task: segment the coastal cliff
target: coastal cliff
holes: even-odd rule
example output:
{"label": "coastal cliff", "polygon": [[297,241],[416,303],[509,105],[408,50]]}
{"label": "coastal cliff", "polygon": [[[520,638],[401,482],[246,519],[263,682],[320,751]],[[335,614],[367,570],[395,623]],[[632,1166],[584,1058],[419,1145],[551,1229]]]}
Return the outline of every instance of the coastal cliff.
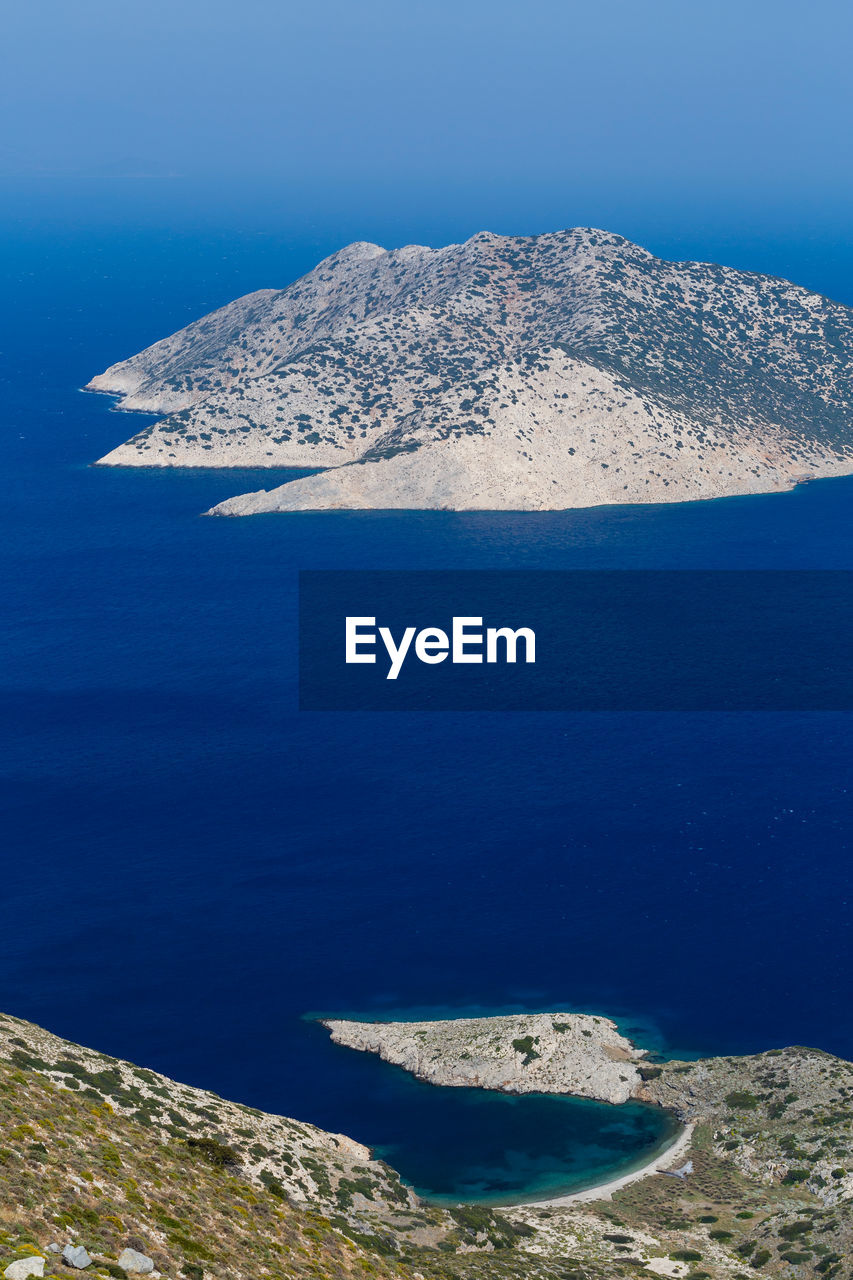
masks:
{"label": "coastal cliff", "polygon": [[105,465],[321,468],[322,472],[218,504],[215,514],[348,508],[557,509],[611,503],[664,502],[790,489],[800,478],[853,472],[853,310],[783,281],[708,264],[667,262],[615,234],[583,228],[536,237],[506,237],[484,233],[438,250],[416,245],[390,251],[365,242],[349,245],[284,290],[262,290],[237,300],[92,379],[87,388],[118,396],[120,407],[168,415],[99,460]]}

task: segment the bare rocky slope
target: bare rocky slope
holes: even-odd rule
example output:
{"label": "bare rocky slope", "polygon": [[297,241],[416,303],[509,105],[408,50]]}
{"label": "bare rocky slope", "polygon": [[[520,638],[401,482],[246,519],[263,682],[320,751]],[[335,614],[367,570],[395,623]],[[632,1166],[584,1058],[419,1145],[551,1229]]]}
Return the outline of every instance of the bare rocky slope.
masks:
{"label": "bare rocky slope", "polygon": [[299,467],[324,470],[271,490],[235,497],[213,509],[221,514],[340,508],[556,509],[605,503],[674,501],[790,488],[800,478],[853,472],[853,310],[786,282],[709,264],[665,262],[619,236],[588,228],[532,237],[504,237],[485,233],[439,250],[413,245],[392,252],[364,242],[349,245],[284,290],[263,290],[239,299],[92,379],[88,388],[120,396],[120,407],[168,415],[101,459],[106,465]]}

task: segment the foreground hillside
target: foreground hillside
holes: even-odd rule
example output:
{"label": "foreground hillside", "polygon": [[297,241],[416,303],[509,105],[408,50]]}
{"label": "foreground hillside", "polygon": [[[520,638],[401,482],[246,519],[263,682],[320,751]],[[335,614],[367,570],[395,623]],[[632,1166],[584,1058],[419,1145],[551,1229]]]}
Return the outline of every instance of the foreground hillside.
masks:
{"label": "foreground hillside", "polygon": [[533,237],[503,237],[486,233],[439,250],[414,245],[393,252],[363,242],[339,251],[285,290],[261,290],[226,306],[92,379],[89,389],[118,395],[122,407],[168,415],[100,460],[108,465],[304,467],[325,469],[271,491],[237,497],[215,509],[225,514],[341,507],[416,507],[549,509],[617,502],[657,502],[790,488],[800,477],[853,471],[853,311],[784,281],[707,264],[666,262],[616,235],[585,228]]}
{"label": "foreground hillside", "polygon": [[271,1191],[254,1187],[229,1161],[235,1161],[225,1146],[163,1140],[155,1129],[114,1113],[106,1102],[56,1087],[43,1077],[21,1069],[13,1070],[0,1063],[0,1105],[4,1146],[0,1154],[0,1260],[5,1267],[17,1260],[45,1258],[45,1273],[72,1274],[59,1251],[68,1246],[85,1249],[92,1261],[85,1269],[95,1275],[124,1276],[117,1261],[128,1246],[150,1259],[158,1273],[200,1280],[204,1274],[227,1277],[250,1276],[398,1276],[404,1274],[394,1261],[370,1253],[332,1227],[328,1219],[316,1213],[300,1212]]}
{"label": "foreground hillside", "polygon": [[502,1215],[480,1210],[468,1217],[422,1204],[389,1167],[370,1159],[367,1149],[344,1137],[239,1105],[55,1037],[29,1023],[0,1014],[0,1270],[17,1258],[40,1256],[61,1275],[70,1273],[60,1254],[66,1246],[86,1248],[92,1274],[122,1276],[117,1260],[128,1246],[143,1253],[163,1276],[203,1277],[384,1276],[412,1276],[402,1257],[426,1245],[435,1257],[464,1248],[510,1248],[527,1228],[514,1229]]}
{"label": "foreground hillside", "polygon": [[[499,1213],[476,1206],[440,1207],[421,1202],[363,1148],[339,1136],[240,1106],[54,1037],[30,1024],[0,1015],[0,1267],[22,1280],[27,1269],[68,1276],[76,1268],[61,1258],[64,1249],[91,1275],[121,1277],[145,1264],[155,1276],[247,1280],[259,1277],[397,1277],[401,1280],[477,1280],[488,1277],[582,1280],[663,1276],[741,1280],[745,1276],[847,1280],[853,1270],[853,1136],[851,1132],[853,1066],[815,1050],[799,1049],[693,1063],[640,1063],[636,1093],[690,1121],[689,1172],[677,1177],[664,1156],[656,1172],[603,1198],[513,1208]],[[533,1048],[509,1049],[534,1067]],[[577,1052],[565,1058],[576,1077]]]}

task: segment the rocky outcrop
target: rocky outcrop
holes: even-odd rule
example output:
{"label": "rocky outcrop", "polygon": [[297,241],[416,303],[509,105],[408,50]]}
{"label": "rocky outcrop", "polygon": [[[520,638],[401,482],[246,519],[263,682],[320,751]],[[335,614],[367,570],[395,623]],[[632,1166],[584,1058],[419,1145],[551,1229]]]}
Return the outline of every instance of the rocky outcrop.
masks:
{"label": "rocky outcrop", "polygon": [[218,505],[216,514],[363,507],[545,510],[608,503],[673,501],[789,488],[801,477],[853,471],[853,311],[786,282],[706,264],[665,262],[616,235],[587,228],[534,237],[503,237],[484,233],[438,250],[416,246],[390,251],[365,243],[350,245],[284,290],[262,290],[228,305],[92,379],[88,388],[120,396],[121,407],[168,414],[100,460],[106,465],[303,467],[330,470]]}
{"label": "rocky outcrop", "polygon": [[330,1020],[323,1021],[336,1043],[375,1054],[432,1084],[483,1088],[518,1094],[535,1092],[571,1095],[613,1103],[626,1102],[641,1084],[637,1064],[645,1054],[619,1033],[615,1023],[603,1017],[559,1012],[407,1023],[370,1023]]}

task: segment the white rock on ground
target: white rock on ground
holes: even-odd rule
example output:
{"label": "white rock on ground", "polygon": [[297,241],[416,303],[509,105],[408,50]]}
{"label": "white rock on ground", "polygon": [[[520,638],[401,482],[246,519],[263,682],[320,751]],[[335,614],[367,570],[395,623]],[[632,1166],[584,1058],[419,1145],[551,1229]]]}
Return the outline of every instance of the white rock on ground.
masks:
{"label": "white rock on ground", "polygon": [[124,1269],[127,1273],[142,1275],[150,1274],[154,1269],[154,1264],[151,1258],[132,1248],[125,1248],[118,1259],[118,1266]]}
{"label": "white rock on ground", "polygon": [[26,1280],[30,1277],[40,1277],[44,1275],[44,1258],[40,1256],[31,1256],[15,1260],[2,1272],[6,1280]]}

